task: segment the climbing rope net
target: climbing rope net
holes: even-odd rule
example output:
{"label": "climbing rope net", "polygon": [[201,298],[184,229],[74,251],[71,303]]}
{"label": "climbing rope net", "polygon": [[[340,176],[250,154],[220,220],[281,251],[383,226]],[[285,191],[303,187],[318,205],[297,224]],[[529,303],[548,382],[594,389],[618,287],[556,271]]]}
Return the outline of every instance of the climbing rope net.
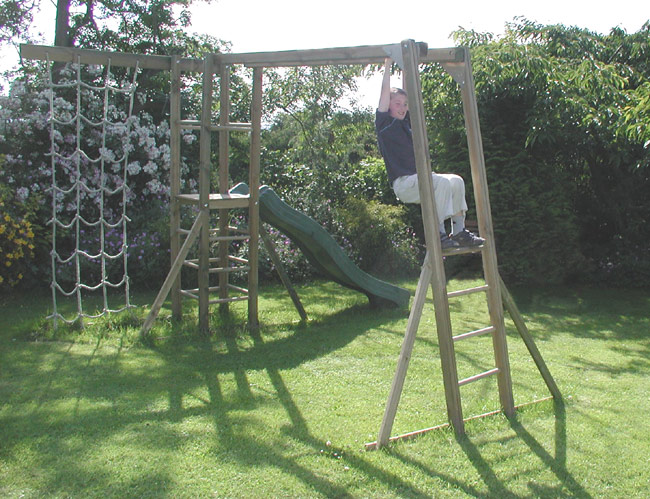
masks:
{"label": "climbing rope net", "polygon": [[[129,293],[127,228],[128,170],[133,107],[139,66],[128,70],[125,76],[117,77],[112,73],[110,59],[106,67],[83,65],[79,60],[63,69],[54,80],[55,66],[48,60],[48,74],[51,180],[52,216],[48,223],[52,226],[51,266],[52,278],[51,283],[53,310],[48,319],[68,323],[79,322],[82,326],[84,318],[95,318],[111,313],[121,312],[131,307]],[[76,313],[63,315],[57,301],[76,298]],[[84,299],[93,296],[93,315],[84,312]],[[101,305],[96,304],[101,296]]]}

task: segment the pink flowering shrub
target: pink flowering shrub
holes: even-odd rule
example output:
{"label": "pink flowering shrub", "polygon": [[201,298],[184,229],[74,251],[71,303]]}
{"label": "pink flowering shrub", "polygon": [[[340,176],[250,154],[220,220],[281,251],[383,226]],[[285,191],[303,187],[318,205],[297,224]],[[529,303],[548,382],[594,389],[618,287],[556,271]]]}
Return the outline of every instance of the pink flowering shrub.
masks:
{"label": "pink flowering shrub", "polygon": [[[51,101],[49,90],[40,85],[14,80],[8,97],[0,97],[0,152],[5,158],[4,166],[0,171],[0,184],[12,193],[12,201],[18,204],[33,203],[36,207],[32,223],[42,229],[36,232],[51,235],[53,214],[62,226],[57,229],[57,249],[62,259],[66,260],[74,249],[76,220],[85,220],[79,226],[85,234],[80,235],[81,244],[90,244],[87,253],[96,254],[99,250],[97,222],[103,218],[106,254],[122,246],[122,224],[127,223],[127,246],[135,257],[128,272],[146,280],[139,268],[155,270],[155,279],[169,263],[168,252],[159,248],[168,246],[168,223],[170,153],[168,117],[164,115],[156,118],[143,109],[146,97],[136,93],[134,103],[135,112],[129,115],[129,94],[109,91],[106,107],[104,91],[82,86],[79,94],[81,117],[77,113],[77,85],[66,88],[56,88]],[[46,282],[50,276],[50,245],[37,245],[43,251],[37,257],[40,267],[34,271]],[[96,87],[103,86],[104,79],[99,69],[85,66],[82,81]],[[196,135],[189,133],[183,136],[184,154],[194,154],[197,146]],[[67,70],[60,83],[77,80],[75,68]],[[125,90],[132,84],[127,77],[110,83]],[[97,265],[95,259],[83,257],[82,267],[89,269]],[[64,281],[72,278],[71,270],[62,265],[59,270]],[[184,161],[182,169],[189,180],[189,168]],[[91,270],[92,280],[98,270]],[[52,127],[51,116],[57,121]]]}

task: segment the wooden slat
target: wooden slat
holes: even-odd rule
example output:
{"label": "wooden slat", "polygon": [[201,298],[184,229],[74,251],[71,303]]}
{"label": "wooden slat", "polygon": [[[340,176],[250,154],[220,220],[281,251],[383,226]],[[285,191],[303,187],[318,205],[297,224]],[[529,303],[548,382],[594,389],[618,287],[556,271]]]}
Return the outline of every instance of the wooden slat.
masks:
{"label": "wooden slat", "polygon": [[495,374],[499,373],[499,368],[494,368],[492,369],[458,381],[458,385],[461,386],[484,378]]}
{"label": "wooden slat", "polygon": [[496,330],[492,325],[487,327],[483,328],[465,333],[454,336],[453,338],[454,342],[466,339],[471,337],[478,336],[494,332]]}
{"label": "wooden slat", "polygon": [[233,284],[229,284],[229,288],[231,289],[239,292],[248,294],[249,292],[249,290],[245,288],[238,286],[237,286]]}
{"label": "wooden slat", "polygon": [[[247,208],[249,205],[249,195],[239,194],[232,194],[226,193],[224,194],[212,193],[208,195],[208,204],[210,209],[222,209]],[[181,194],[176,196],[181,204],[187,204],[200,205],[200,194]]]}
{"label": "wooden slat", "polygon": [[219,241],[244,241],[249,239],[251,237],[248,235],[234,235],[230,236],[212,236],[210,237],[210,241],[214,242]]}
{"label": "wooden slat", "polygon": [[[212,123],[209,127],[210,131],[223,131],[221,130],[248,132],[252,131],[252,126],[247,123],[239,123],[217,124]],[[180,123],[180,127],[184,129],[196,130],[200,130],[201,126],[201,122],[198,120],[182,120]]]}
{"label": "wooden slat", "polygon": [[[396,436],[390,437],[387,443],[392,443],[397,441],[408,440],[412,439],[432,431],[448,428],[451,424],[448,422],[431,427],[406,433]],[[482,414],[469,417],[464,419],[464,422],[468,422],[479,419],[503,413],[503,410],[494,410]],[[538,403],[554,399],[552,397],[547,397],[514,406],[516,410]],[[384,445],[377,441],[373,442],[365,443],[365,450],[369,451],[376,450]]]}
{"label": "wooden slat", "polygon": [[456,291],[448,292],[448,296],[449,298],[456,297],[479,292],[485,291],[488,289],[488,285],[481,285],[483,286],[474,287]]}
{"label": "wooden slat", "polygon": [[[386,48],[391,45],[375,45],[373,46],[363,46],[284,51],[274,52],[262,52],[231,54],[220,54],[219,58],[222,63],[231,65],[242,64],[253,67],[258,66],[273,67],[308,66],[354,64],[375,64],[382,63],[387,56]],[[456,48],[428,54],[426,43],[419,42],[417,46],[421,57],[436,59],[452,62],[457,60]]]}
{"label": "wooden slat", "polygon": [[232,297],[215,299],[209,300],[209,304],[224,304],[239,301],[249,300],[249,296],[235,296],[237,297]]}
{"label": "wooden slat", "polygon": [[443,256],[451,256],[467,254],[472,254],[479,253],[485,248],[485,244],[479,246],[469,247],[465,247],[447,248],[442,251]]}
{"label": "wooden slat", "polygon": [[247,266],[242,266],[240,267],[214,267],[209,269],[209,273],[214,273],[218,274],[225,273],[240,272],[249,271],[251,267]]}
{"label": "wooden slat", "polygon": [[[20,49],[21,58],[36,60],[49,60],[53,62],[64,62],[75,63],[79,61],[83,64],[106,65],[110,62],[111,66],[132,67],[138,67],[143,69],[164,70],[170,70],[172,66],[172,56],[136,54],[64,47],[27,44],[21,44]],[[176,63],[179,70],[184,71],[201,72],[203,68],[203,61],[199,59],[179,58]]]}

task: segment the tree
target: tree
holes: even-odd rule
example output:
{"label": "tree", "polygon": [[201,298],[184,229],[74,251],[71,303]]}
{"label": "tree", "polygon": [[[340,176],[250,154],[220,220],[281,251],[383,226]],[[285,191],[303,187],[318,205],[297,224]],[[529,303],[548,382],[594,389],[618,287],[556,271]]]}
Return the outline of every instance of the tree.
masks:
{"label": "tree", "polygon": [[[519,279],[562,280],[573,278],[576,274],[598,276],[614,282],[643,285],[650,276],[650,262],[641,255],[648,255],[650,204],[645,193],[648,189],[648,143],[644,147],[649,123],[646,108],[649,75],[647,59],[650,31],[647,24],[637,33],[629,35],[616,28],[606,36],[573,27],[545,26],[520,19],[509,24],[503,38],[461,30],[455,33],[458,42],[471,47],[491,195],[502,273]],[[429,69],[424,85],[430,110],[432,138],[442,162],[456,165],[466,162],[463,130],[455,87],[448,78]],[[443,104],[451,98],[455,103],[450,114]]]}

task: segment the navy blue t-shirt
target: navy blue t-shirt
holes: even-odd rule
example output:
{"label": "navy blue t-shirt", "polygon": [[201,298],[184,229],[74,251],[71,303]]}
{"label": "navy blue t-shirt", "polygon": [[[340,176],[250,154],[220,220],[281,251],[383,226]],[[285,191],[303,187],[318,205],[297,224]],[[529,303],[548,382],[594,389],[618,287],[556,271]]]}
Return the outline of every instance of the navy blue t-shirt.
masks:
{"label": "navy blue t-shirt", "polygon": [[391,117],[389,112],[382,112],[377,109],[376,114],[375,124],[379,148],[380,152],[384,159],[390,185],[399,177],[406,175],[412,175],[417,173],[415,159],[410,119],[408,113],[403,120]]}

